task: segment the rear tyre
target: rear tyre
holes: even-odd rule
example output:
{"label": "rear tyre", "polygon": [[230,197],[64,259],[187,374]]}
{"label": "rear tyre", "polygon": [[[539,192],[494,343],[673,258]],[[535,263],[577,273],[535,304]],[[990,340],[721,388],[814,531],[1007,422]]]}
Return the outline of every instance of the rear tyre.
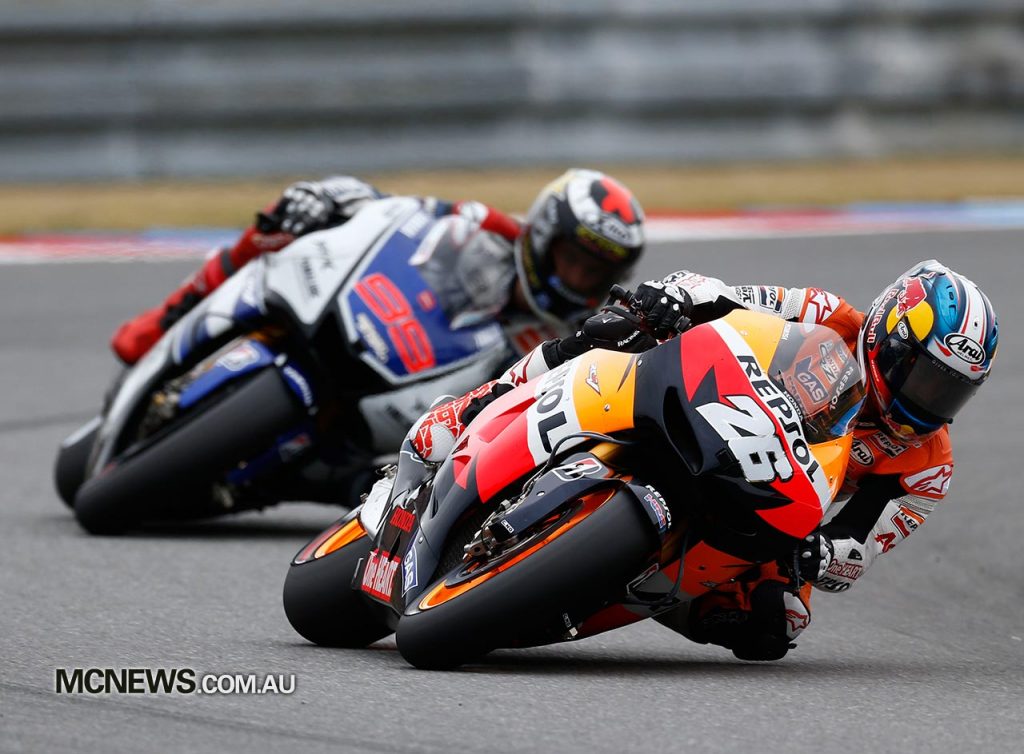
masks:
{"label": "rear tyre", "polygon": [[[626,585],[642,571],[660,542],[649,520],[629,493],[619,492],[581,522],[508,569],[445,602],[421,610],[424,598],[399,621],[396,638],[399,651],[410,664],[422,669],[450,669],[483,656],[491,650],[536,636],[563,622],[563,613],[577,623],[623,592]],[[422,593],[430,596],[436,583]]]}
{"label": "rear tyre", "polygon": [[391,633],[380,612],[350,586],[360,558],[366,558],[372,546],[371,537],[363,537],[316,560],[290,565],[283,592],[284,610],[291,625],[299,634],[312,643],[327,647],[361,648],[367,646]]}
{"label": "rear tyre", "polygon": [[84,483],[75,497],[74,512],[80,524],[92,534],[116,534],[144,521],[194,517],[211,514],[211,508],[197,505],[197,501],[207,502],[211,486],[218,476],[234,464],[269,447],[277,436],[303,419],[306,412],[275,369],[265,369],[205,411],[183,418],[180,425],[154,443]]}

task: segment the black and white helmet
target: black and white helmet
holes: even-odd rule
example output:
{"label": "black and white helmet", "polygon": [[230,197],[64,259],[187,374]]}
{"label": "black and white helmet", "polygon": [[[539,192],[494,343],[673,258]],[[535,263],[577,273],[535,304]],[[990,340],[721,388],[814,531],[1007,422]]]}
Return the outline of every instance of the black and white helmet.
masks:
{"label": "black and white helmet", "polygon": [[[595,170],[571,169],[542,190],[529,211],[515,249],[516,268],[523,292],[530,306],[538,316],[556,322],[576,319],[597,308],[610,287],[626,277],[641,255],[644,245],[643,210],[631,191],[612,178]],[[588,263],[600,271],[587,291],[575,288],[557,275],[555,255],[563,247],[571,253],[584,255]]]}

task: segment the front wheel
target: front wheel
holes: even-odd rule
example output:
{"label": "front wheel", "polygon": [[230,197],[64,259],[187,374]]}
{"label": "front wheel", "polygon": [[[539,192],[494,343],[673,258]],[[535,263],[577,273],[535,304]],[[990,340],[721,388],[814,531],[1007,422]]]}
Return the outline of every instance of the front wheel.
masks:
{"label": "front wheel", "polygon": [[118,533],[144,521],[198,516],[210,512],[195,503],[207,496],[217,478],[233,465],[271,446],[275,437],[304,420],[305,412],[276,369],[266,369],[221,398],[217,403],[194,415],[182,417],[179,427],[171,425],[169,433],[141,450],[126,456],[94,478],[89,479],[78,489],[74,504],[75,517],[88,532],[96,534]]}
{"label": "front wheel", "polygon": [[623,593],[627,584],[647,567],[659,545],[658,534],[631,494],[621,489],[617,492],[592,492],[568,518],[524,545],[514,556],[491,568],[484,566],[475,577],[459,567],[428,588],[410,610],[399,621],[396,638],[399,651],[410,664],[423,669],[449,669],[481,657],[492,649],[527,642],[553,627],[575,625]]}
{"label": "front wheel", "polygon": [[55,486],[61,499],[69,508],[73,508],[75,496],[85,479],[89,460],[97,436],[100,420],[98,416],[82,427],[61,443],[54,468],[54,478]]}
{"label": "front wheel", "polygon": [[283,591],[284,610],[291,625],[305,639],[320,646],[358,648],[366,646],[391,633],[378,609],[368,603],[351,585],[359,560],[368,557],[373,542],[359,522],[357,511],[353,511],[308,544],[289,568]]}

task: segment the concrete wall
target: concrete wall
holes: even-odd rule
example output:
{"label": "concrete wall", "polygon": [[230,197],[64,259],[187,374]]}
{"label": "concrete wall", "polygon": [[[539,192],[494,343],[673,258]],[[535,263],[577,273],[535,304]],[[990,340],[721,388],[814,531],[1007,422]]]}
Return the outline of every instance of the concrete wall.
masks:
{"label": "concrete wall", "polygon": [[109,177],[208,176],[493,164],[794,158],[1023,149],[1024,139],[1024,0],[570,0],[311,2],[107,0],[6,0],[0,14],[0,181]]}

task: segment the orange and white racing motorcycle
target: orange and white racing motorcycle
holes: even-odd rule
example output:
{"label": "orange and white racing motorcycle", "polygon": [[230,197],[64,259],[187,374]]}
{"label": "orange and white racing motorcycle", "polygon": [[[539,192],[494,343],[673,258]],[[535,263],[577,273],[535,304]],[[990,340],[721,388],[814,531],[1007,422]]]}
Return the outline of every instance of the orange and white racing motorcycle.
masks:
{"label": "orange and white racing motorcycle", "polygon": [[442,464],[424,464],[406,441],[398,466],[388,467],[364,504],[317,536],[293,558],[284,589],[284,605],[291,624],[305,638],[320,645],[360,647],[395,632],[398,649],[407,661],[420,668],[452,668],[499,648],[532,646],[582,638],[667,612],[770,561],[787,568],[800,540],[820,524],[844,477],[856,418],[864,396],[859,364],[836,333],[822,326],[789,323],[767,315],[736,310],[722,319],[698,326],[639,355],[593,350],[497,398],[472,422]]}

